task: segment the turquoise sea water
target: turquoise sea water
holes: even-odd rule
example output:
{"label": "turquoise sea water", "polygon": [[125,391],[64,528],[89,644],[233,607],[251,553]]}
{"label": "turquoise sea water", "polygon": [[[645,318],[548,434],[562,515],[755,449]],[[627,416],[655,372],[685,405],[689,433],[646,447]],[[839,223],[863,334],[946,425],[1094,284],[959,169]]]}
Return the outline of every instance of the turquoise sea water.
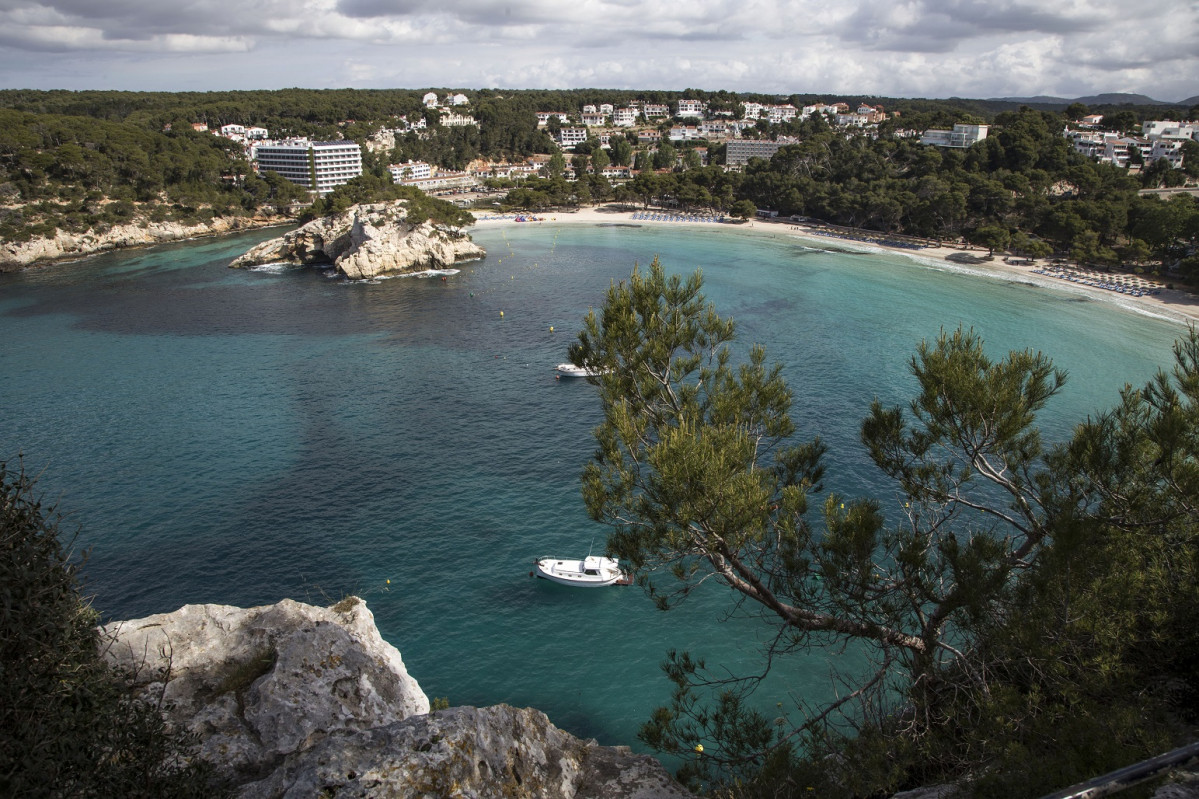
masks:
{"label": "turquoise sea water", "polygon": [[[663,615],[634,587],[580,592],[528,577],[538,555],[574,556],[602,549],[604,530],[587,519],[577,485],[600,413],[591,386],[553,377],[588,308],[600,304],[607,286],[659,254],[669,271],[704,270],[707,297],[739,324],[739,349],[759,341],[785,369],[802,435],[820,434],[830,446],[827,485],[847,494],[894,495],[867,462],[856,431],[873,397],[902,403],[914,389],[906,364],[919,341],[963,324],[979,330],[994,356],[1024,346],[1043,350],[1070,372],[1070,383],[1042,419],[1050,437],[1062,437],[1084,414],[1112,405],[1123,383],[1141,384],[1168,358],[1181,326],[1054,291],[931,269],[903,256],[827,252],[808,241],[685,228],[545,224],[476,230],[490,255],[447,280],[406,278],[352,285],[310,269],[228,270],[227,261],[278,230],[115,254],[0,277],[0,458],[22,452],[45,492],[81,527],[79,544],[93,549],[85,571],[94,603],[108,618],[133,618],[193,603],[264,604],[288,597],[320,603],[359,593],[426,692],[454,703],[535,705],[572,733],[636,746],[636,729],[670,693],[658,666],[668,648],[689,649],[715,663],[754,663],[762,629],[718,621],[726,596],[713,589]],[[778,668],[772,688],[815,699],[830,692],[828,656],[818,652]]]}

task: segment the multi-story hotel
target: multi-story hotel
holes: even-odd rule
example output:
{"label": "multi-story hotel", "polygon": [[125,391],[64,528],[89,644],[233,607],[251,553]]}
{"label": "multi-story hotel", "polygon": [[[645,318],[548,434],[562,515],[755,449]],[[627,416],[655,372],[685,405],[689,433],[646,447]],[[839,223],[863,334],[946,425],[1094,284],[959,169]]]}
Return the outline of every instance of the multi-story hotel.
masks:
{"label": "multi-story hotel", "polygon": [[328,194],[335,188],[362,174],[361,146],[352,142],[316,142],[300,139],[278,143],[257,145],[256,158],[259,171],[272,170],[292,182],[304,186],[320,195]]}

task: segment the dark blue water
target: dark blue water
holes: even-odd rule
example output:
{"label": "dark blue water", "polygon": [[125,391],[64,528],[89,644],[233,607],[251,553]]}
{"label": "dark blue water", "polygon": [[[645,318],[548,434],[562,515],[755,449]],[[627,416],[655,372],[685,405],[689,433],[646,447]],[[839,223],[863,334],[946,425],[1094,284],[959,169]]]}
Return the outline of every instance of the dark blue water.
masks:
{"label": "dark blue water", "polygon": [[[456,704],[532,704],[572,733],[633,745],[637,727],[670,693],[658,667],[668,648],[691,649],[714,663],[753,664],[764,629],[718,621],[727,596],[708,590],[680,609],[663,615],[635,588],[582,592],[529,579],[530,562],[538,555],[576,556],[603,547],[604,529],[587,520],[577,484],[600,415],[593,389],[581,381],[555,381],[554,373],[588,308],[600,304],[608,285],[659,254],[670,271],[704,270],[708,298],[739,323],[741,349],[763,342],[796,393],[795,414],[804,435],[820,434],[830,446],[829,485],[842,493],[895,496],[866,461],[856,430],[873,397],[901,403],[914,389],[906,364],[919,340],[965,323],[981,332],[995,356],[1014,348],[1043,349],[1071,373],[1070,384],[1043,420],[1050,434],[1061,438],[1084,414],[1112,404],[1124,382],[1143,383],[1167,358],[1179,326],[1042,289],[928,269],[899,256],[828,253],[786,239],[671,228],[582,227],[544,224],[479,230],[474,236],[491,254],[448,280],[407,278],[352,285],[309,269],[228,270],[227,262],[274,231],[106,256],[0,277],[0,458],[24,452],[27,468],[42,472],[41,487],[80,528],[79,544],[93,551],[85,572],[95,605],[109,618],[132,618],[193,603],[262,604],[289,597],[322,604],[361,594],[425,691]],[[777,669],[771,689],[813,699],[831,692],[827,655],[815,653]]]}

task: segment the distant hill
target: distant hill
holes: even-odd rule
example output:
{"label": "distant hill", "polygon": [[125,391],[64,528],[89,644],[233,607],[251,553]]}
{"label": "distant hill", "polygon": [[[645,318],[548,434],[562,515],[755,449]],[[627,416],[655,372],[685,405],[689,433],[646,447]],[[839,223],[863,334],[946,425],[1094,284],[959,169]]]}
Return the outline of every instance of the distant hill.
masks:
{"label": "distant hill", "polygon": [[1195,98],[1177,103],[1158,100],[1139,94],[1117,93],[1106,93],[1097,95],[1071,99],[1051,96],[992,98],[992,100],[1000,102],[1019,103],[1030,105],[1040,105],[1065,106],[1077,102],[1088,106],[1121,105],[1183,105],[1188,106],[1195,102]]}
{"label": "distant hill", "polygon": [[1199,95],[1196,95],[1181,101],[1180,101],[1179,105],[1185,106],[1189,108],[1195,105],[1199,105]]}

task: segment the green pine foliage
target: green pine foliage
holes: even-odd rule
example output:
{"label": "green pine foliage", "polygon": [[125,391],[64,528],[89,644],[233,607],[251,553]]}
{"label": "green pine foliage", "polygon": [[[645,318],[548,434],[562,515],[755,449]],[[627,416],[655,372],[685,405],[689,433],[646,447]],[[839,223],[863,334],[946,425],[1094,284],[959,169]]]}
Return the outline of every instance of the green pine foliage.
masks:
{"label": "green pine foliage", "polygon": [[21,468],[0,463],[0,584],[4,600],[0,620],[0,795],[18,797],[206,797],[226,794],[212,779],[209,766],[187,760],[188,738],[167,729],[157,707],[132,698],[124,676],[111,669],[99,654],[103,641],[97,629],[98,615],[81,597],[78,573],[80,560],[71,556],[59,515],[36,497],[33,479]]}
{"label": "green pine foliage", "polygon": [[873,406],[860,434],[876,466],[892,481],[898,508],[871,497],[822,496],[824,447],[819,439],[799,440],[789,414],[792,394],[759,346],[738,366],[729,352],[736,328],[703,299],[701,275],[668,277],[658,261],[610,289],[602,308],[588,314],[570,359],[603,372],[595,378],[604,410],[595,456],[583,469],[583,495],[591,518],[611,526],[607,549],[634,569],[651,598],[667,611],[704,582],[729,588],[730,617],[764,621],[776,630],[760,671],[768,671],[797,650],[855,648],[871,665],[861,674],[843,674],[840,698],[824,706],[795,705],[785,696],[769,717],[747,699],[762,674],[734,675],[687,652],[669,652],[664,669],[675,688],[670,705],[656,710],[641,732],[647,745],[686,759],[681,777],[720,796],[876,796],[919,785],[953,783],[969,796],[1036,796],[1164,752],[1187,740],[1199,694],[1199,332],[1178,342],[1175,367],[1140,390],[1127,389],[1115,409],[1082,422],[1069,442],[1052,448],[1043,442],[1035,419],[1067,381],[1044,355],[1023,350],[992,360],[977,335],[961,329],[921,345],[910,364],[919,389],[908,406]]}

